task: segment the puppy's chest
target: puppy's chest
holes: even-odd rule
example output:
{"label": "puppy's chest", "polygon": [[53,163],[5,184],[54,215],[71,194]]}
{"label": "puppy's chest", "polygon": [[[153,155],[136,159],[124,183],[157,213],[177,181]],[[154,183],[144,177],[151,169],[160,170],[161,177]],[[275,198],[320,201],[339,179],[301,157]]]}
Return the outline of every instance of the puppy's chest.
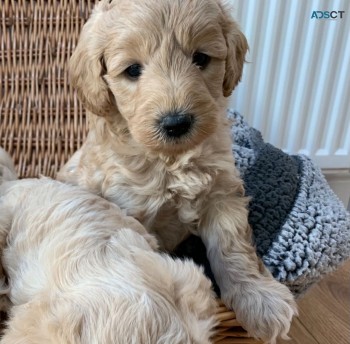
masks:
{"label": "puppy's chest", "polygon": [[158,164],[143,173],[122,173],[122,171],[117,171],[117,175],[114,176],[113,189],[107,187],[105,196],[116,203],[130,215],[136,218],[151,231],[163,225],[163,222],[195,225],[199,218],[206,196],[210,191],[215,179],[215,172],[208,169],[203,166],[191,164],[175,167]]}

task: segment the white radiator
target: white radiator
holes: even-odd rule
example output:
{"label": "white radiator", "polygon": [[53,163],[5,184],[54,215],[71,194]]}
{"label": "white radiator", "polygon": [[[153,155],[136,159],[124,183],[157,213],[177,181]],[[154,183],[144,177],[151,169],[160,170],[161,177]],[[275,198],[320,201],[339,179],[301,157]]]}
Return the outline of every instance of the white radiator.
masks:
{"label": "white radiator", "polygon": [[[350,1],[346,0],[321,1],[303,0],[231,0],[235,17],[248,40],[250,48],[241,84],[237,87],[231,99],[230,105],[244,115],[248,123],[261,131],[265,140],[289,153],[302,153],[311,157],[320,167],[330,169],[350,169]],[[337,13],[337,19],[312,19],[313,11],[343,11],[342,17]]]}

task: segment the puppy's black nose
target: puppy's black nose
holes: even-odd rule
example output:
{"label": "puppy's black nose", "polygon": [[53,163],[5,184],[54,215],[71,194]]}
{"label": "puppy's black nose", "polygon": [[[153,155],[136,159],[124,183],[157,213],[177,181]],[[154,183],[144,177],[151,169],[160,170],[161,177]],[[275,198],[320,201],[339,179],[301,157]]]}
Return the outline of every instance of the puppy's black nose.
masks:
{"label": "puppy's black nose", "polygon": [[189,132],[193,124],[193,115],[175,112],[170,112],[161,118],[159,123],[161,128],[166,135],[171,138],[178,138],[184,135]]}

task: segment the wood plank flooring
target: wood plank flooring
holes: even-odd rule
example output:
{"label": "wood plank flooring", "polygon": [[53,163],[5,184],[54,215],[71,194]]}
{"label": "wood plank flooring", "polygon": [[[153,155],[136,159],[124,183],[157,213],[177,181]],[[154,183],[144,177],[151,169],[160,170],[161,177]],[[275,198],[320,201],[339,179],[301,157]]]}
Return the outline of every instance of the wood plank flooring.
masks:
{"label": "wood plank flooring", "polygon": [[332,275],[328,276],[315,286],[310,289],[298,302],[299,310],[299,317],[294,319],[290,333],[291,341],[286,341],[280,340],[277,344],[350,344],[350,261],[348,261]]}

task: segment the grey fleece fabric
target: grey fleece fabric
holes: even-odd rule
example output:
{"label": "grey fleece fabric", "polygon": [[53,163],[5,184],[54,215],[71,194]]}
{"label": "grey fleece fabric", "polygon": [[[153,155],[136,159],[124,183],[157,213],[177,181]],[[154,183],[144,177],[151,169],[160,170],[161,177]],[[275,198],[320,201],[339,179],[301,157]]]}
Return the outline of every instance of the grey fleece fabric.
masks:
{"label": "grey fleece fabric", "polygon": [[[240,114],[232,110],[228,110],[228,117],[233,120],[232,131],[233,142],[232,147],[238,169],[244,182],[247,195],[251,197],[249,208],[249,222],[252,226],[257,252],[276,279],[288,286],[296,296],[300,295],[310,286],[326,274],[330,272],[350,256],[350,214],[331,189],[320,170],[308,157],[301,155],[291,156],[264,141],[260,132],[248,125]],[[180,245],[175,254],[181,257],[190,257],[199,264],[204,266],[206,273],[213,281],[216,292],[220,294],[212,274],[205,252],[205,249],[199,238],[191,237]]]}
{"label": "grey fleece fabric", "polygon": [[350,214],[331,189],[320,170],[310,159],[303,155],[291,156],[263,141],[261,134],[256,130],[248,126],[240,114],[232,110],[228,110],[228,116],[235,121],[231,131],[234,139],[233,148],[237,166],[245,183],[246,193],[251,197],[249,221],[253,229],[257,251],[276,279],[286,284],[296,295],[304,292],[309,286],[334,269],[342,262],[350,256]]}

